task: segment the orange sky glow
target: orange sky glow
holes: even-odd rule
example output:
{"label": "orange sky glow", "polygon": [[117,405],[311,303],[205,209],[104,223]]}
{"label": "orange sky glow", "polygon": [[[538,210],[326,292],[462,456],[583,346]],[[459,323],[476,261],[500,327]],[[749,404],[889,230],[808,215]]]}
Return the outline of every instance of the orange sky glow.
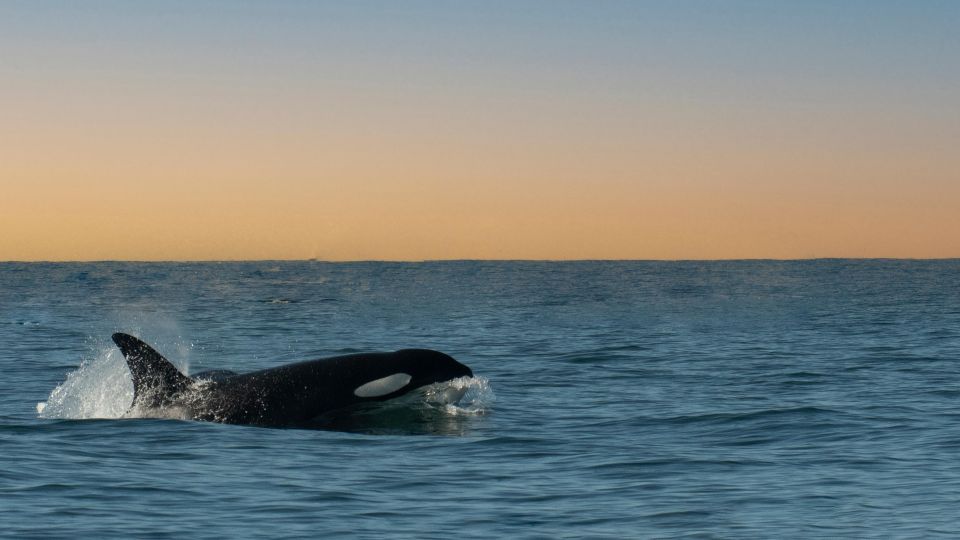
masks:
{"label": "orange sky glow", "polygon": [[535,4],[511,13],[511,5],[416,4],[401,13],[389,3],[332,8],[280,2],[275,7],[213,3],[197,14],[189,2],[151,10],[118,2],[106,10],[26,3],[0,8],[0,45],[13,60],[0,65],[0,260],[467,259],[699,259],[852,257],[960,258],[960,40],[954,31],[960,9],[948,3],[930,14],[880,2],[865,15],[852,8],[736,2],[702,10],[630,2]]}

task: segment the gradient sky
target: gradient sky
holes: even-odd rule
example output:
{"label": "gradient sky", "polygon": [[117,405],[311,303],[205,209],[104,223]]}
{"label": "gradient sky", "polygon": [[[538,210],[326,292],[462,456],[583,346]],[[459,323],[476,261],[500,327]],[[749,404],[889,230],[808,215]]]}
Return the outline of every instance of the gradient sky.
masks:
{"label": "gradient sky", "polygon": [[41,2],[0,2],[0,260],[449,259],[960,257],[960,1],[666,1],[293,2],[289,1]]}

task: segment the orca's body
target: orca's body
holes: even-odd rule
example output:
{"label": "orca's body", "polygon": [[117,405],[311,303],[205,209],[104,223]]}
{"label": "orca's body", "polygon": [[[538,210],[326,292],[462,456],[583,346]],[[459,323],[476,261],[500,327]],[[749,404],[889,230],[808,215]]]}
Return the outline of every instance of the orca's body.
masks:
{"label": "orca's body", "polygon": [[209,371],[190,377],[182,374],[170,362],[144,342],[128,334],[116,333],[111,337],[125,356],[134,385],[134,398],[131,408],[143,410],[179,407],[191,419],[236,424],[248,424],[270,426],[289,426],[308,425],[316,418],[330,411],[361,403],[383,401],[398,397],[420,387],[465,376],[472,376],[472,371],[446,354],[426,349],[407,349],[394,352],[355,354],[296,363],[240,375],[229,371]]}

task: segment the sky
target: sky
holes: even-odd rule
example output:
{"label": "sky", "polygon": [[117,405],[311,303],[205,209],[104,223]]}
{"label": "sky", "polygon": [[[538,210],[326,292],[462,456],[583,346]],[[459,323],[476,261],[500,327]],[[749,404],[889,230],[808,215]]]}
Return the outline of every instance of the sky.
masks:
{"label": "sky", "polygon": [[700,259],[864,257],[928,258],[960,256],[960,2],[889,0],[565,1],[189,1],[0,2],[0,260],[215,260],[260,259],[388,260],[462,259]]}

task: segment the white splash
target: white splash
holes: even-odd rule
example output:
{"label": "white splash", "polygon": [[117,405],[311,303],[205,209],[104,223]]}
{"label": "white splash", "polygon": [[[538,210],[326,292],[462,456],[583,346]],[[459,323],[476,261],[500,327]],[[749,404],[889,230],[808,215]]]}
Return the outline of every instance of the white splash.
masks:
{"label": "white splash", "polygon": [[133,387],[126,363],[117,349],[111,346],[98,351],[92,359],[83,360],[78,368],[68,374],[64,382],[52,390],[46,402],[37,403],[36,408],[39,418],[62,419],[121,418],[127,410],[133,398]]}
{"label": "white splash", "polygon": [[[206,379],[193,380],[185,390],[177,395],[177,403],[173,405],[168,405],[161,407],[146,407],[139,405],[134,405],[121,416],[125,418],[145,418],[187,420],[195,419],[198,406],[202,402],[205,390],[212,382]],[[156,389],[147,389],[144,395],[146,402],[150,402],[157,391]]]}
{"label": "white splash", "polygon": [[446,413],[453,415],[484,415],[492,406],[495,400],[495,395],[487,377],[476,376],[474,377],[462,377],[441,383],[436,383],[425,388],[425,401],[429,406],[442,407]]}

